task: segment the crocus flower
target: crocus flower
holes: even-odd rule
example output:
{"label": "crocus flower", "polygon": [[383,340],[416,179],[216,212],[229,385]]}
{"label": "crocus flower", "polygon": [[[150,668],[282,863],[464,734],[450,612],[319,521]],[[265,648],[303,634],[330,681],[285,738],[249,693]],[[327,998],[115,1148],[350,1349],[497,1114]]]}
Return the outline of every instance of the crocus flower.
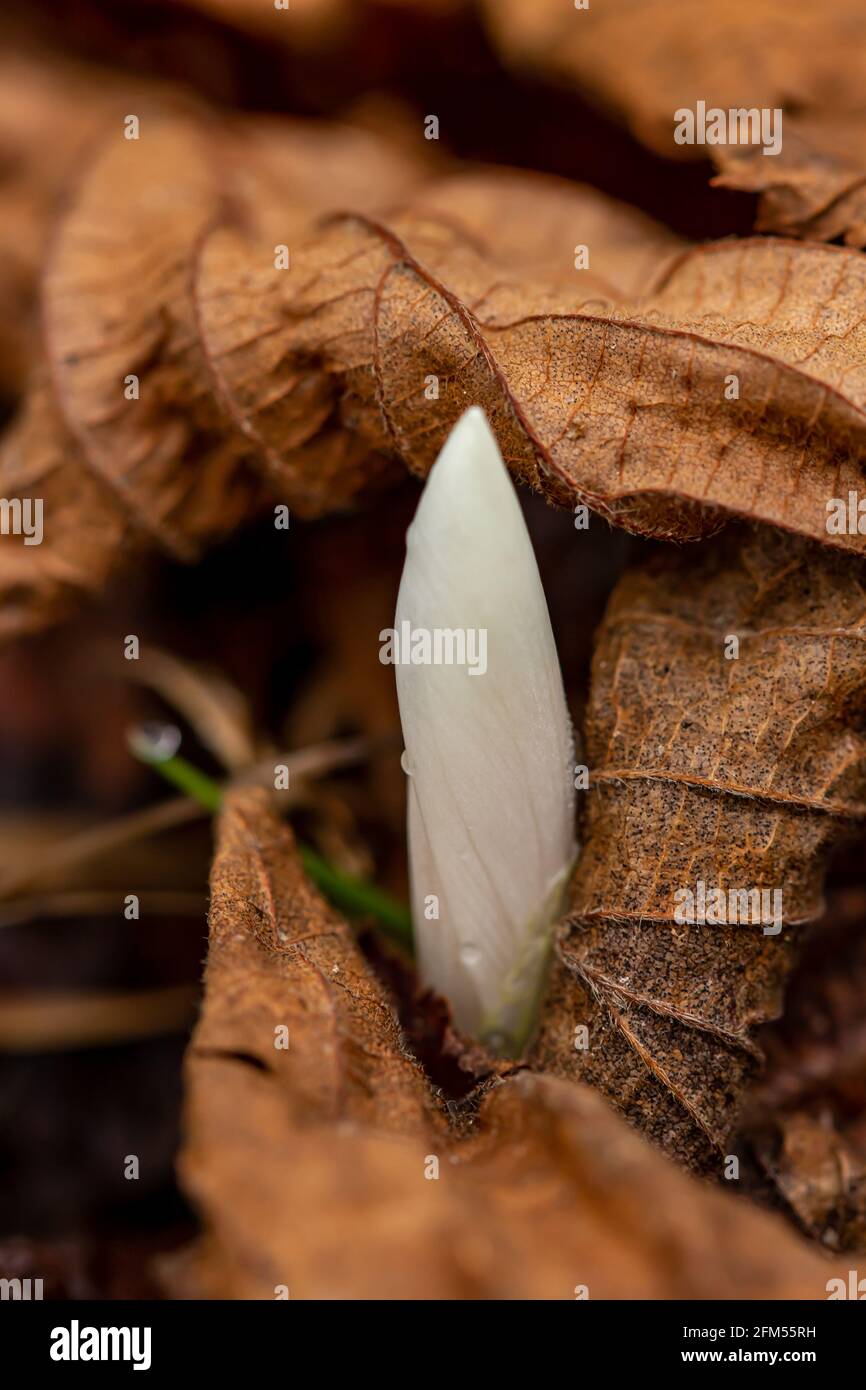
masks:
{"label": "crocus flower", "polygon": [[449,1000],[457,1026],[504,1054],[518,1053],[532,1029],[563,889],[575,855],[572,733],[544,592],[518,499],[483,411],[472,407],[458,421],[431,470],[407,538],[407,554],[398,597],[395,629],[379,635],[391,643],[382,660],[394,660],[408,776],[408,828],[413,918],[422,981]]}

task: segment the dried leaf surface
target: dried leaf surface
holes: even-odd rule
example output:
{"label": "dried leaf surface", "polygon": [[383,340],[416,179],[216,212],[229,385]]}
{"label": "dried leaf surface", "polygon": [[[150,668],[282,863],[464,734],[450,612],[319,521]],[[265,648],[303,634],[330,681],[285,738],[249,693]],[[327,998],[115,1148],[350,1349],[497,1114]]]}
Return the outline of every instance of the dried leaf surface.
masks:
{"label": "dried leaf surface", "polygon": [[[22,626],[45,621],[56,601],[41,585],[58,545],[73,588],[99,588],[117,551],[112,539],[121,525],[185,558],[260,503],[263,483],[305,517],[338,508],[395,479],[401,462],[423,475],[466,403],[484,404],[513,472],[561,505],[584,502],[628,530],[681,539],[703,537],[732,515],[758,519],[862,553],[864,536],[827,534],[828,504],[862,484],[866,260],[852,250],[752,239],[692,249],[636,212],[587,189],[527,174],[475,170],[456,178],[426,179],[416,160],[363,133],[287,122],[218,123],[199,114],[144,116],[139,142],[111,135],[85,174],[55,240],[43,298],[55,404],[33,450],[69,459],[100,480],[122,514],[91,554],[50,529],[37,557],[6,537],[33,576],[15,600]],[[49,477],[18,425],[10,469]],[[67,511],[51,483],[44,492],[47,512]],[[574,270],[575,247],[590,246],[590,269]],[[278,246],[289,248],[289,269],[274,268]],[[68,500],[75,488],[56,473],[58,494]],[[138,378],[139,399],[123,394],[130,374]]]}
{"label": "dried leaf surface", "polygon": [[768,1057],[766,1074],[751,1101],[743,1129],[763,1166],[804,1229],[832,1249],[866,1249],[866,951],[866,937],[863,932],[866,896],[860,888],[847,888],[833,893],[826,921],[811,935],[787,990],[783,1017],[762,1032],[762,1044]]}
{"label": "dried leaf surface", "polygon": [[28,400],[0,443],[0,492],[4,498],[43,498],[43,524],[46,538],[41,545],[26,546],[21,538],[10,535],[0,538],[0,638],[14,638],[64,616],[84,595],[96,593],[107,580],[122,549],[126,563],[133,561],[140,548],[134,530],[109,489],[90,471],[77,447],[67,437],[50,390],[42,379],[32,385]]}
{"label": "dried leaf surface", "polygon": [[866,1246],[866,1137],[862,1133],[851,1136],[835,1125],[830,1115],[817,1115],[802,1110],[779,1115],[773,1124],[765,1127],[753,1140],[759,1160],[804,1229],[832,1249],[863,1251]]}
{"label": "dried leaf surface", "polygon": [[[180,1162],[181,1180],[203,1218],[204,1235],[190,1251],[165,1267],[170,1292],[185,1297],[274,1298],[282,1286],[292,1298],[574,1298],[577,1285],[587,1286],[591,1297],[823,1297],[831,1269],[773,1219],[687,1178],[628,1130],[590,1090],[549,1077],[518,1074],[495,1086],[481,1100],[476,1124],[470,1124],[473,1108],[446,1127],[442,1105],[404,1045],[390,1001],[363,961],[345,925],[304,882],[289,831],[274,818],[260,793],[235,794],[223,815],[215,867],[205,1005],[187,1059],[186,1139]],[[274,1049],[275,1028],[289,1027],[289,1049]],[[438,1181],[424,1178],[431,1157],[440,1161]]]}
{"label": "dried leaf surface", "polygon": [[[586,503],[620,526],[652,535],[691,539],[717,529],[727,515],[749,516],[862,553],[863,536],[828,534],[828,503],[862,484],[864,397],[862,301],[866,285],[866,258],[846,249],[755,239],[715,243],[672,258],[672,243],[657,235],[638,251],[634,224],[615,203],[601,220],[598,203],[552,185],[521,202],[522,177],[488,176],[480,192],[472,178],[421,192],[408,208],[383,220],[336,217],[298,250],[290,277],[269,269],[266,248],[249,246],[231,232],[218,232],[205,244],[198,279],[202,328],[220,389],[249,432],[272,457],[288,442],[297,449],[332,448],[335,429],[365,441],[369,450],[399,454],[413,471],[424,475],[465,405],[481,402],[493,422],[509,466],[523,480],[562,504]],[[591,272],[572,271],[572,246],[591,237]]]}
{"label": "dried leaf surface", "polygon": [[[542,470],[527,429],[513,419],[509,359],[497,362],[490,326],[501,318],[522,320],[529,306],[540,318],[529,322],[523,345],[540,409],[548,391],[555,410],[560,390],[543,327],[547,313],[575,305],[574,238],[595,234],[604,248],[580,288],[599,295],[643,281],[651,264],[666,263],[682,243],[642,216],[587,189],[523,174],[480,173],[424,187],[406,211],[378,222],[348,212],[327,220],[295,253],[291,276],[273,269],[267,250],[230,231],[216,232],[204,245],[197,282],[202,333],[224,403],[295,492],[298,471],[337,502],[353,458],[369,473],[374,460],[397,454],[415,471],[425,472],[465,403],[481,400],[502,428],[510,464],[538,487]],[[565,500],[569,492],[551,477],[548,490]]]}
{"label": "dried leaf surface", "polygon": [[[856,562],[774,532],[757,530],[727,535],[694,557],[666,555],[625,576],[615,591],[597,638],[586,730],[590,791],[586,801],[582,852],[573,882],[571,906],[535,1057],[541,1068],[587,1080],[654,1141],[696,1168],[720,1172],[747,1084],[758,1067],[757,1025],[777,1015],[802,925],[821,917],[823,871],[829,851],[863,821],[866,786],[866,640],[863,593]],[[678,891],[708,889],[781,891],[782,931],[767,933],[752,920],[677,924]],[[738,658],[725,659],[726,642],[733,634],[739,641]],[[574,1030],[588,1028],[588,1047]]]}
{"label": "dried leaf surface", "polygon": [[[262,469],[279,497],[305,516],[340,506],[400,473],[377,402],[365,429],[356,429],[350,406],[336,405],[333,381],[302,356],[284,360],[283,332],[273,333],[267,317],[280,306],[274,296],[260,303],[262,282],[297,271],[273,271],[275,247],[294,248],[316,216],[339,200],[356,209],[401,199],[422,174],[416,159],[361,131],[306,122],[260,119],[223,125],[201,113],[143,110],[140,140],[125,140],[119,124],[94,153],[57,232],[43,296],[51,370],[49,386],[43,371],[0,450],[7,496],[19,496],[38,480],[47,520],[41,546],[24,548],[19,537],[3,537],[2,552],[11,576],[5,627],[8,634],[42,625],[72,603],[77,591],[97,592],[137,538],[191,558],[203,542],[238,522],[258,499],[250,474]],[[600,237],[607,228],[610,250],[601,259],[596,288],[606,293],[611,279],[631,288],[680,243],[641,216],[589,192],[529,177],[481,174],[460,184],[468,237],[483,236],[531,195],[533,210],[498,237],[513,281],[527,264],[543,268],[553,286],[570,282],[574,220]],[[190,290],[196,255],[208,226],[223,220],[239,223],[266,254],[263,266],[226,254],[225,285],[213,281],[213,266],[231,233],[208,239],[208,291],[194,303]],[[440,232],[453,198],[449,181],[424,190],[429,219]],[[129,376],[138,377],[138,400],[125,396]],[[241,322],[234,293],[242,276]]]}
{"label": "dried leaf surface", "polygon": [[[212,408],[195,339],[193,306],[188,285],[190,252],[220,209],[220,186],[213,141],[192,122],[164,121],[148,132],[148,114],[143,115],[146,138],[125,139],[121,128],[111,135],[86,176],[56,238],[42,297],[45,329],[59,407],[67,425],[92,470],[117,494],[119,502],[157,541],[182,558],[193,558],[197,538],[215,532],[224,515],[242,515],[229,501],[243,443],[228,433]],[[137,398],[124,394],[127,387],[139,393]]]}
{"label": "dried leaf surface", "polygon": [[[139,140],[125,140],[119,120],[91,157],[56,233],[42,292],[48,367],[38,372],[21,412],[0,446],[0,469],[6,497],[39,496],[44,502],[45,536],[41,545],[28,547],[15,535],[2,537],[0,579],[6,578],[3,630],[10,635],[42,625],[64,611],[82,591],[94,591],[142,545],[157,543],[181,558],[193,559],[204,542],[234,527],[261,500],[262,484],[249,464],[254,451],[238,423],[217,401],[197,325],[191,282],[194,257],[206,229],[224,217],[239,220],[274,245],[288,241],[342,190],[358,201],[388,196],[416,175],[411,160],[358,131],[291,121],[242,120],[229,127],[201,113],[173,111],[142,107]],[[339,496],[343,500],[366,479],[355,475]]]}
{"label": "dried leaf surface", "polygon": [[21,392],[38,350],[37,286],[42,277],[51,232],[68,194],[70,179],[91,155],[101,131],[121,126],[125,112],[141,109],[142,100],[152,103],[160,93],[167,100],[169,87],[53,55],[18,52],[8,43],[0,49],[0,317],[0,384],[9,394]]}
{"label": "dried leaf surface", "polygon": [[[734,0],[701,9],[699,24],[690,0],[627,0],[576,11],[556,0],[484,0],[485,19],[492,37],[508,60],[572,83],[614,112],[650,149],[674,159],[713,159],[723,186],[762,193],[758,229],[825,240],[843,237],[852,246],[866,245],[866,160],[863,153],[866,121],[866,16],[858,0],[829,0],[823,7],[792,7],[783,0]],[[694,110],[699,100],[709,108],[783,110],[783,142],[780,154],[766,157],[758,146],[675,144],[675,112],[682,107]]]}

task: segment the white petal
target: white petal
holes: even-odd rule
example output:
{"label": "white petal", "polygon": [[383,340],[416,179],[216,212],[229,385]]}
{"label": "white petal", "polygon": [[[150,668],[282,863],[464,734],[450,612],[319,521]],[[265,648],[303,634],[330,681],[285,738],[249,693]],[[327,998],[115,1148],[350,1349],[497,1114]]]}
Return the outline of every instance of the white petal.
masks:
{"label": "white petal", "polygon": [[[403,732],[411,774],[409,826],[413,913],[422,977],[450,1000],[458,1025],[475,1034],[519,1034],[535,999],[556,900],[574,855],[573,743],[554,640],[536,562],[516,494],[483,411],[474,407],[459,420],[433,467],[407,537],[407,555],[397,605],[396,628],[487,630],[487,670],[473,675],[466,666],[397,664],[396,677]],[[425,916],[425,899],[439,898],[439,920]]]}

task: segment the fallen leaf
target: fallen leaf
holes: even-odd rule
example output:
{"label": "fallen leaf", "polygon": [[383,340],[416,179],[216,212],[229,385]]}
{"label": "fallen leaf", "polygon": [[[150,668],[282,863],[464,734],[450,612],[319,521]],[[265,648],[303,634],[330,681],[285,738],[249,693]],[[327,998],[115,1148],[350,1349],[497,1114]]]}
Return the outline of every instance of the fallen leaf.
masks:
{"label": "fallen leaf", "polygon": [[44,504],[45,540],[32,548],[16,536],[4,537],[0,549],[0,592],[4,598],[1,630],[9,636],[44,625],[70,608],[83,593],[99,591],[115,569],[155,543],[182,559],[194,559],[203,544],[230,530],[262,502],[263,485],[250,467],[251,445],[233,418],[217,403],[197,328],[191,285],[193,259],[205,230],[220,217],[235,218],[272,242],[290,240],[315,212],[347,192],[358,202],[389,196],[417,174],[413,163],[362,132],[301,121],[242,118],[229,125],[203,113],[154,107],[140,109],[140,138],[126,140],[120,120],[96,151],[55,234],[42,295],[49,364],[36,372],[30,393],[0,446],[0,476],[6,497],[39,495]]}
{"label": "fallen leaf", "polygon": [[80,63],[58,53],[19,51],[9,44],[0,47],[0,320],[0,384],[11,396],[21,391],[38,353],[37,291],[49,249],[51,229],[61,211],[72,173],[91,155],[94,142],[113,120],[120,126],[125,112],[138,109],[142,100],[169,99],[169,85],[119,74],[100,66]]}
{"label": "fallen leaf", "polygon": [[[281,123],[235,127],[178,117],[155,122],[142,142],[113,138],[84,181],[60,232],[45,289],[45,316],[63,432],[53,441],[52,458],[74,439],[73,472],[85,465],[113,494],[133,530],[186,559],[261,504],[264,483],[303,517],[336,509],[395,481],[402,463],[423,476],[466,404],[484,405],[514,474],[562,506],[585,504],[630,531],[680,539],[705,537],[733,515],[763,521],[860,553],[866,541],[857,528],[828,531],[833,504],[862,485],[866,260],[855,251],[757,238],[691,249],[645,217],[590,190],[534,175],[477,170],[456,178],[424,179],[412,159],[357,131],[290,135]],[[66,568],[81,588],[102,584],[116,549],[108,541]],[[16,569],[30,565],[32,626],[52,607],[39,588],[51,554],[31,559],[15,537]],[[371,216],[363,204],[386,197],[403,210]],[[113,190],[125,178],[139,191],[115,205]],[[139,379],[140,399],[123,398],[130,371]],[[591,267],[574,270],[581,245],[591,248]],[[335,176],[349,210],[333,212]],[[274,267],[280,244],[289,252],[289,267]],[[18,430],[17,458],[28,441]]]}
{"label": "fallen leaf", "polygon": [[[203,1235],[190,1249],[161,1265],[165,1283],[176,1298],[537,1298],[612,1297],[822,1297],[833,1270],[773,1218],[685,1176],[626,1127],[588,1087],[521,1072],[446,1109],[404,1043],[391,1000],[366,964],[346,925],[303,879],[289,829],[277,821],[261,793],[235,793],[222,815],[212,881],[211,933],[203,1012],[187,1056],[185,1137],[179,1167],[182,1184],[202,1218]],[[274,1046],[282,1027],[288,1028],[288,1048]]]}
{"label": "fallen leaf", "polygon": [[[422,189],[408,212],[377,223],[350,211],[327,220],[296,252],[290,277],[275,269],[266,248],[230,230],[217,231],[204,245],[197,280],[200,325],[221,400],[270,464],[281,494],[289,493],[306,513],[339,505],[360,486],[354,474],[375,478],[397,454],[415,471],[426,471],[459,410],[470,399],[484,401],[508,430],[510,413],[506,368],[499,369],[475,325],[531,310],[541,317],[528,326],[543,335],[546,312],[574,304],[574,237],[604,233],[604,249],[581,287],[601,295],[620,282],[631,287],[645,275],[650,262],[665,264],[683,244],[641,215],[590,190],[535,176],[484,172]],[[526,433],[512,429],[515,468],[538,486],[539,468]],[[542,386],[544,366],[530,337],[523,342],[535,386]],[[435,278],[440,270],[450,278],[448,287]],[[405,225],[412,249],[401,237]]]}
{"label": "fallen leaf", "polygon": [[[524,175],[485,176],[481,191],[472,178],[448,180],[441,192],[424,188],[405,210],[380,221],[352,215],[334,218],[297,252],[291,277],[270,269],[265,248],[248,246],[232,231],[217,232],[205,243],[198,280],[201,326],[220,391],[249,434],[272,457],[289,445],[331,456],[335,430],[381,454],[396,453],[414,473],[425,474],[463,408],[481,403],[495,427],[505,459],[517,476],[561,505],[584,503],[630,531],[681,539],[700,538],[734,515],[757,519],[863,553],[861,534],[828,533],[829,503],[862,485],[865,330],[860,309],[866,285],[866,258],[851,250],[758,239],[719,242],[674,256],[675,243],[650,227],[650,241],[638,249],[633,216],[616,204],[551,181],[536,180],[532,198],[523,200]],[[591,270],[573,272],[573,246],[585,240],[591,247]]]}
{"label": "fallen leaf", "polygon": [[[823,240],[844,237],[849,246],[866,246],[866,160],[863,153],[866,130],[866,17],[858,0],[829,0],[824,6],[792,8],[785,0],[735,0],[703,9],[697,24],[691,0],[641,0],[574,10],[556,0],[482,0],[486,24],[498,48],[509,61],[574,85],[616,115],[641,141],[658,154],[677,159],[712,159],[720,173],[717,184],[761,194],[757,229]],[[761,146],[677,144],[674,139],[677,110],[695,110],[698,101],[726,111],[743,108],[782,112],[782,147],[778,155],[764,156]]]}
{"label": "fallen leaf", "polygon": [[[866,638],[860,571],[850,559],[773,531],[731,532],[694,556],[665,553],[625,575],[614,592],[597,638],[586,726],[589,793],[585,800],[582,853],[574,877],[569,911],[534,1059],[537,1066],[596,1085],[631,1122],[687,1165],[721,1174],[746,1089],[761,1065],[757,1027],[781,1012],[782,994],[803,926],[821,917],[824,868],[830,851],[864,821],[866,802]],[[677,924],[683,889],[697,894],[700,881],[708,890],[768,890],[764,917]],[[781,932],[765,916],[780,907]],[[732,636],[739,654],[726,660]]]}
{"label": "fallen leaf", "polygon": [[760,194],[755,230],[778,233],[819,241],[843,240],[848,247],[866,247],[866,162],[862,155],[866,133],[866,110],[844,113],[816,109],[806,114],[789,114],[785,117],[783,144],[778,157],[764,157],[760,148],[752,146],[721,146],[714,152],[714,160],[719,172],[712,182],[718,186]]}
{"label": "fallen leaf", "polygon": [[833,1249],[866,1249],[866,939],[862,933],[866,900],[861,889],[851,888],[833,892],[826,921],[810,937],[786,991],[784,1016],[761,1032],[761,1043],[767,1055],[766,1073],[750,1101],[743,1129],[765,1170],[805,1230]]}
{"label": "fallen leaf", "polygon": [[127,140],[121,126],[107,136],[56,235],[43,289],[43,315],[53,383],[63,420],[91,470],[117,495],[118,502],[147,534],[180,559],[195,558],[198,540],[241,518],[249,501],[237,483],[238,465],[246,450],[213,409],[195,336],[194,311],[188,285],[190,252],[221,209],[221,176],[214,133],[190,121],[154,118],[142,111],[143,135]]}
{"label": "fallen leaf", "polygon": [[[283,339],[260,324],[278,305],[255,302],[279,244],[291,247],[322,209],[345,197],[355,209],[390,200],[419,178],[418,160],[361,131],[309,122],[257,119],[226,124],[194,114],[143,111],[140,141],[124,140],[120,125],[95,154],[58,231],[43,296],[52,370],[39,372],[21,412],[0,445],[0,473],[6,497],[38,494],[44,502],[45,537],[32,548],[13,535],[0,544],[0,590],[5,600],[0,632],[11,635],[40,627],[73,607],[82,594],[98,593],[116,568],[156,542],[185,559],[248,514],[262,493],[251,474],[262,468],[277,495],[304,516],[343,506],[360,492],[400,477],[390,438],[383,436],[376,405],[368,429],[358,431],[348,407],[335,412],[333,384],[303,360],[289,364],[287,381],[281,376]],[[631,288],[682,244],[643,217],[590,192],[528,175],[482,174],[461,184],[467,236],[483,236],[531,193],[535,215],[499,235],[503,259],[517,277],[522,264],[546,269],[554,285],[569,282],[574,218],[609,242],[595,275],[600,292],[612,277]],[[208,296],[195,307],[188,290],[196,251],[207,226],[223,217],[241,224],[269,252],[244,285],[241,330],[251,338],[225,347],[236,314],[237,263],[231,250],[225,268],[226,286],[212,284],[214,264],[232,234],[208,239]],[[426,189],[423,203],[434,227],[447,226],[450,183]],[[255,419],[245,397],[254,392]]]}
{"label": "fallen leaf", "polygon": [[853,1142],[835,1126],[830,1115],[820,1117],[800,1110],[777,1116],[771,1126],[764,1127],[752,1139],[762,1165],[806,1231],[832,1249],[863,1251],[866,1247],[866,1151],[861,1138],[860,1143]]}
{"label": "fallen leaf", "polygon": [[141,552],[141,540],[109,488],[89,470],[78,448],[69,440],[50,391],[42,378],[35,380],[21,410],[0,441],[0,492],[4,498],[37,498],[43,501],[43,543],[28,547],[20,537],[4,536],[0,542],[0,638],[15,638],[65,617],[87,596],[98,593],[117,564],[120,553],[130,565]]}

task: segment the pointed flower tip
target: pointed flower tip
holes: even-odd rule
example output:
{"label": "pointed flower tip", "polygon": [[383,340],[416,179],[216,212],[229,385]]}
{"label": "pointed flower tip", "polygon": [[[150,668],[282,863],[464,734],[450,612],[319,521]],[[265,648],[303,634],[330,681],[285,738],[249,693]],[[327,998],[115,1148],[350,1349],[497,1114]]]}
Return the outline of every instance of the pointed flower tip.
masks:
{"label": "pointed flower tip", "polygon": [[429,472],[416,513],[407,535],[410,549],[419,545],[419,531],[426,529],[438,536],[440,543],[449,536],[455,543],[477,541],[487,533],[490,544],[495,537],[525,533],[516,492],[493,431],[482,408],[473,405],[459,417]]}
{"label": "pointed flower tip", "polygon": [[562,892],[575,855],[572,734],[552,630],[534,556],[517,497],[484,412],[475,406],[459,419],[431,471],[417,511],[400,589],[394,643],[398,696],[409,770],[409,832],[413,911],[422,978],[450,1001],[457,1025],[509,1054],[519,1050],[532,1026]]}
{"label": "pointed flower tip", "polygon": [[495,435],[482,408],[474,405],[464,412],[453,427],[431,470],[428,480],[428,489],[434,482],[441,487],[447,482],[456,486],[456,475],[460,475],[465,482],[468,475],[496,477],[510,483]]}

